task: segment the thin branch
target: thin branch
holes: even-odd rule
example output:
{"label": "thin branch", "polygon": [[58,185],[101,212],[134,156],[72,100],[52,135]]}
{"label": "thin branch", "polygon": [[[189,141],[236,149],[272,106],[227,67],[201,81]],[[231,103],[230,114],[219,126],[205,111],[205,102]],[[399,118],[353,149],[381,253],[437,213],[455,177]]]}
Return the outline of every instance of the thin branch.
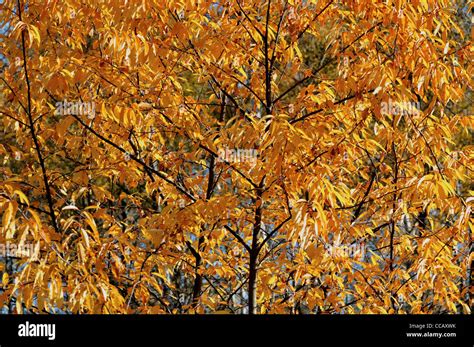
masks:
{"label": "thin branch", "polygon": [[[46,168],[44,160],[36,133],[32,113],[31,88],[27,64],[27,62],[25,31],[22,29],[21,36],[23,63],[23,67],[27,89],[27,114],[29,122],[29,126],[35,149],[37,153],[38,159],[41,169],[49,211],[49,215],[55,232],[59,234],[60,230],[56,218],[54,211],[54,205]],[[22,21],[21,5],[20,0],[17,0],[19,21]]]}

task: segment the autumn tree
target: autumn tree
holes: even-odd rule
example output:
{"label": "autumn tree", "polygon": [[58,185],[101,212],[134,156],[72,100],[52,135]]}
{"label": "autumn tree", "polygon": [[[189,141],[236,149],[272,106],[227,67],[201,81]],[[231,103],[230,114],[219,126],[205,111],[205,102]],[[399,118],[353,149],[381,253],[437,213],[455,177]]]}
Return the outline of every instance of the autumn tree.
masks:
{"label": "autumn tree", "polygon": [[467,16],[473,8],[450,0],[323,1],[267,0],[210,1],[206,0],[93,0],[4,0],[0,5],[1,90],[0,101],[0,177],[1,244],[29,245],[29,254],[0,254],[2,277],[0,304],[8,312],[153,313],[469,313],[472,299],[473,158],[472,109],[466,99],[472,86],[473,58],[470,33],[456,20],[459,11]]}

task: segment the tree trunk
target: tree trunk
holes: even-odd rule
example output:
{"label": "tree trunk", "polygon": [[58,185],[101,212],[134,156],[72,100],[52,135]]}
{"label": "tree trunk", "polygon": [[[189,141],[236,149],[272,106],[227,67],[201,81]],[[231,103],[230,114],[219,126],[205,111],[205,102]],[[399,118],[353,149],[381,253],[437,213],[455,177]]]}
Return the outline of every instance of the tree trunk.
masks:
{"label": "tree trunk", "polygon": [[249,267],[249,271],[248,294],[248,314],[256,314],[257,309],[256,305],[257,291],[256,285],[257,275],[257,256],[254,251],[250,256]]}

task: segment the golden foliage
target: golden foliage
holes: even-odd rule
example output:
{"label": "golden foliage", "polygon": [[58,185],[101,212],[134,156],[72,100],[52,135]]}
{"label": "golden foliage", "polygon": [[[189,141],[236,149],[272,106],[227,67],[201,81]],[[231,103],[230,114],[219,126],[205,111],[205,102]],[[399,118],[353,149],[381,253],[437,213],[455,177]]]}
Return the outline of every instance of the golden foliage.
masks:
{"label": "golden foliage", "polygon": [[0,254],[2,277],[0,304],[6,310],[21,312],[136,313],[248,312],[253,313],[399,313],[470,312],[471,300],[474,159],[472,107],[458,113],[454,107],[472,86],[472,44],[455,21],[455,3],[447,0],[315,1],[101,0],[45,0],[21,1],[4,0],[0,5],[1,96],[0,103],[0,209],[2,216],[0,241],[3,245],[30,246],[28,256]]}

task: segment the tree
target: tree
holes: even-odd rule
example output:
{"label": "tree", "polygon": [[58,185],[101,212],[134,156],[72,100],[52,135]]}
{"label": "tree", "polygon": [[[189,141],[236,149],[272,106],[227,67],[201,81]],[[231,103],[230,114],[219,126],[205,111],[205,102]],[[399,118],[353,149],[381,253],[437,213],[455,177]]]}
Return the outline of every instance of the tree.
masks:
{"label": "tree", "polygon": [[458,107],[472,84],[472,45],[456,19],[457,3],[444,0],[335,1],[245,0],[215,2],[206,0],[112,1],[4,1],[1,5],[1,49],[4,56],[0,113],[2,125],[0,203],[2,214],[1,242],[18,246],[30,245],[28,256],[5,255],[0,303],[8,310],[17,312],[152,313],[232,312],[237,313],[398,313],[471,312],[470,274],[472,261],[473,141],[455,142],[459,134],[473,132],[472,108]]}

